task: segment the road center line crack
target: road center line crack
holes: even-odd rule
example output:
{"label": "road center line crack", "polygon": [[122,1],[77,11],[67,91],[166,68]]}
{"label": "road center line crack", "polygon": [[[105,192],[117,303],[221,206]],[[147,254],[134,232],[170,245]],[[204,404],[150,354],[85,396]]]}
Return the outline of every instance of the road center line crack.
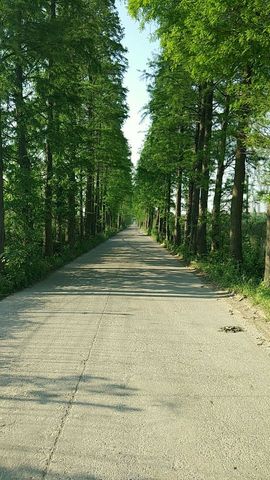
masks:
{"label": "road center line crack", "polygon": [[48,472],[56,450],[58,444],[62,433],[65,426],[66,420],[67,420],[75,400],[77,392],[78,392],[80,384],[83,378],[85,372],[86,366],[91,356],[92,351],[97,339],[101,326],[108,304],[110,296],[110,292],[106,299],[106,301],[97,326],[96,332],[92,341],[89,348],[88,353],[86,357],[83,361],[83,367],[77,382],[69,400],[66,408],[61,420],[53,445],[51,449],[41,478],[46,479]]}

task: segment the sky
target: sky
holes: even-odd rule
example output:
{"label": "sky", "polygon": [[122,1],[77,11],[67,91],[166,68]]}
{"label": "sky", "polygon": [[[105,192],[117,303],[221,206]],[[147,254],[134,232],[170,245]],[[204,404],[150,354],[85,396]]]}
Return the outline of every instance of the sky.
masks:
{"label": "sky", "polygon": [[130,117],[126,122],[124,128],[124,133],[129,142],[132,152],[132,161],[135,166],[139,158],[139,154],[149,123],[147,119],[141,122],[144,107],[147,103],[149,98],[148,96],[146,80],[142,79],[143,71],[148,70],[148,62],[158,50],[157,43],[150,41],[151,31],[151,27],[147,26],[143,32],[140,28],[139,23],[131,18],[127,11],[124,0],[117,0],[116,4],[120,15],[120,19],[125,31],[125,37],[122,43],[128,50],[127,56],[129,63],[129,68],[125,78],[124,85],[129,90],[127,98],[130,111]]}

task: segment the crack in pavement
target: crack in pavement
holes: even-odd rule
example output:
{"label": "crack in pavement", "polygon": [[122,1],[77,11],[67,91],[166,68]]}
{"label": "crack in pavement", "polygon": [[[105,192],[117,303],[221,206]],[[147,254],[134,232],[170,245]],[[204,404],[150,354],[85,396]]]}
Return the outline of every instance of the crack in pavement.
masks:
{"label": "crack in pavement", "polygon": [[41,477],[42,480],[45,480],[48,474],[49,470],[51,464],[57,447],[62,433],[72,408],[74,404],[75,398],[79,389],[80,384],[83,378],[87,364],[91,356],[92,351],[97,339],[101,326],[108,304],[110,296],[110,292],[107,296],[105,304],[98,323],[96,332],[89,348],[87,356],[82,362],[83,363],[83,367],[77,382],[69,400],[66,408],[61,420],[54,442],[49,454],[46,464]]}

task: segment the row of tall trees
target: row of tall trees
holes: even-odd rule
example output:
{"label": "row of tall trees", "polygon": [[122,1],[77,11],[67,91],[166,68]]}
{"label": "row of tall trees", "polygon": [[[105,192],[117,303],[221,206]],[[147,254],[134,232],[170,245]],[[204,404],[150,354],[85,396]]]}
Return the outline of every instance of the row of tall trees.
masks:
{"label": "row of tall trees", "polygon": [[[267,157],[269,113],[270,59],[270,6],[261,0],[236,0],[232,2],[228,0],[166,0],[129,0],[130,13],[143,21],[155,21],[157,28],[156,33],[161,42],[161,53],[153,63],[151,71],[149,112],[151,123],[136,174],[136,203],[137,215],[149,229],[156,228],[158,235],[186,248],[189,253],[205,255],[212,251],[217,252],[224,247],[224,233],[222,229],[222,213],[230,200],[230,255],[240,267],[243,261],[243,215],[249,208],[249,194],[252,181],[252,170],[258,162],[265,164],[269,161]],[[269,281],[270,273],[267,268],[265,280]]]}
{"label": "row of tall trees", "polygon": [[129,149],[122,132],[122,126],[127,114],[125,91],[122,82],[126,67],[125,52],[121,43],[123,34],[113,0],[1,0],[0,5],[0,173],[0,251],[2,266],[15,256],[20,264],[34,255],[51,256],[65,245],[73,247],[78,240],[88,239],[110,228],[119,228],[128,212],[131,192],[131,165]]}

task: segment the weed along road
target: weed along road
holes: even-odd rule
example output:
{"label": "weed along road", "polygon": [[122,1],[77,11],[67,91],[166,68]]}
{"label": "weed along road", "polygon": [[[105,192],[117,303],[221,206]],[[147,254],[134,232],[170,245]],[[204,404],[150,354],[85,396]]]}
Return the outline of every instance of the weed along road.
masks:
{"label": "weed along road", "polygon": [[[230,305],[225,295],[202,283],[200,279],[162,248],[135,228],[131,227],[34,286],[5,299],[0,304],[1,326],[0,457],[0,480],[234,480],[270,480],[270,350],[258,344],[255,328],[248,325],[239,312],[232,314]],[[234,331],[224,327],[240,327]]]}

